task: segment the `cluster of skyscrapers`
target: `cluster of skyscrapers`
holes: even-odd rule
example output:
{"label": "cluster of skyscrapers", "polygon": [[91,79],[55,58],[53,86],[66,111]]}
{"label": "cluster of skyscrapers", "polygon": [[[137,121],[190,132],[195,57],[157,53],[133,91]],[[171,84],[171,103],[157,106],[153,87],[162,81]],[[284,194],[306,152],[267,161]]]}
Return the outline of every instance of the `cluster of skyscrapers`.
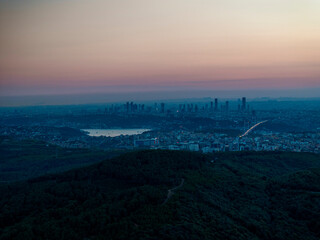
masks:
{"label": "cluster of skyscrapers", "polygon": [[[153,112],[156,113],[163,113],[161,114],[177,112],[183,113],[202,112],[230,112],[230,102],[225,100],[224,104],[220,104],[219,98],[215,98],[214,100],[206,103],[188,103],[178,104],[178,106],[174,106],[174,104],[170,104],[167,108],[165,103],[154,103],[154,106],[151,105],[139,104],[133,102],[129,102],[129,101],[122,105],[112,105],[107,109],[106,107],[106,112],[124,112],[129,114],[134,113],[144,112],[149,113]],[[247,103],[246,96],[241,99],[238,99],[238,112],[245,112],[249,110],[249,107]]]}

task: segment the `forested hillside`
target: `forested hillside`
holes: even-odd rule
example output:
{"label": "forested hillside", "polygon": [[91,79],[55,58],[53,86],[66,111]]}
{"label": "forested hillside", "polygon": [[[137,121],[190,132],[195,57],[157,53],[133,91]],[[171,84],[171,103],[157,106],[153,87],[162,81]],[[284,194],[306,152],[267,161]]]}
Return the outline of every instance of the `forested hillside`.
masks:
{"label": "forested hillside", "polygon": [[36,177],[50,173],[54,173],[63,172],[78,167],[86,166],[120,154],[120,151],[112,151],[106,152],[88,149],[72,149],[64,148],[36,140],[17,140],[10,137],[0,136],[0,182],[11,182],[24,180]]}
{"label": "forested hillside", "polygon": [[320,238],[320,155],[297,153],[264,153],[248,152],[205,155],[196,152],[160,151],[144,151],[128,153],[91,166],[69,171],[62,174],[48,175],[19,183],[0,185],[0,239],[173,239],[273,239],[304,239],[315,240]]}

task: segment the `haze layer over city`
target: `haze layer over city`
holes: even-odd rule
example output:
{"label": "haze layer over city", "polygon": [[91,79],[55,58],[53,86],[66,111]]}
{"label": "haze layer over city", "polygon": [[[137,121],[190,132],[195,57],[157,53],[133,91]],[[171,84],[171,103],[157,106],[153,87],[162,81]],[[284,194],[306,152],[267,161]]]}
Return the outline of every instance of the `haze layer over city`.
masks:
{"label": "haze layer over city", "polygon": [[57,0],[1,0],[0,5],[0,239],[249,239],[270,240],[301,239],[320,240],[320,3],[316,0],[160,0]]}

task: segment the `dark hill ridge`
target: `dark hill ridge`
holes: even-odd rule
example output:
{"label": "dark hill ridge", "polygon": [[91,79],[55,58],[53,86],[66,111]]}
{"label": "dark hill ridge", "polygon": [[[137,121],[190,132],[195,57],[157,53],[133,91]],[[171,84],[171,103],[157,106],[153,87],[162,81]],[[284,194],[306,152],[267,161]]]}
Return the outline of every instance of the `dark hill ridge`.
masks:
{"label": "dark hill ridge", "polygon": [[[1,185],[0,194],[0,239],[271,239],[320,239],[320,156],[306,153],[225,153],[210,155],[204,155],[196,153],[161,150],[133,152],[87,167],[70,171],[56,175],[50,175],[11,185]],[[172,190],[170,198],[166,200],[168,196],[168,190]]]}
{"label": "dark hill ridge", "polygon": [[78,149],[64,148],[41,141],[28,139],[22,140],[17,140],[10,137],[0,136],[0,182],[8,182],[21,181],[52,173],[64,172],[68,170],[90,165],[112,157],[120,155],[123,152],[115,150],[116,151],[101,151],[89,149]]}

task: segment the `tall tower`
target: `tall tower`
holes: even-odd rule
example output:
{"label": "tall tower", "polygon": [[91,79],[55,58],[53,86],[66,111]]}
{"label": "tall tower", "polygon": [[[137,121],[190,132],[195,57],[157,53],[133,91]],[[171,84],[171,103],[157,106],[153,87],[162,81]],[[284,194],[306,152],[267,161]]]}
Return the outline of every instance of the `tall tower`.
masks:
{"label": "tall tower", "polygon": [[161,103],[161,113],[164,113],[165,111],[165,104],[163,103]]}
{"label": "tall tower", "polygon": [[229,110],[229,101],[226,101],[226,112],[230,111]]}
{"label": "tall tower", "polygon": [[219,99],[215,98],[215,106],[214,110],[217,111],[218,111],[218,100]]}
{"label": "tall tower", "polygon": [[130,112],[133,112],[133,102],[130,102]]}
{"label": "tall tower", "polygon": [[131,103],[127,102],[126,104],[126,108],[127,114],[129,111],[129,104]]}
{"label": "tall tower", "polygon": [[246,97],[243,97],[242,100],[242,111],[245,111],[246,109]]}

